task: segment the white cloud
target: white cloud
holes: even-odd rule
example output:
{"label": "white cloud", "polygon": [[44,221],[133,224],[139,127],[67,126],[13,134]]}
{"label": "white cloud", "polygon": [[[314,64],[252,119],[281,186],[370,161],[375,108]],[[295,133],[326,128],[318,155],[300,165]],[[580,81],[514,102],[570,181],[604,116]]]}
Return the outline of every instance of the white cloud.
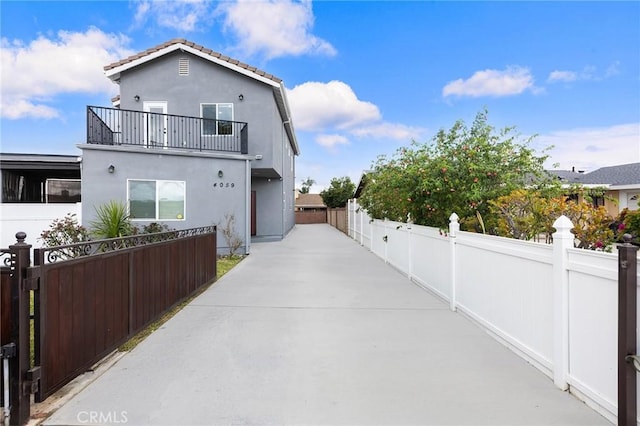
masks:
{"label": "white cloud", "polygon": [[617,61],[613,63],[605,70],[604,78],[609,78],[619,74],[620,72],[619,67],[621,62]]}
{"label": "white cloud", "polygon": [[1,75],[2,79],[0,108],[2,117],[14,119],[29,117],[51,118],[57,116],[57,111],[47,103],[55,96],[64,93],[117,93],[117,87],[103,75],[103,66],[134,53],[126,47],[128,40],[125,36],[105,33],[96,28],[90,28],[85,33],[60,31],[55,38],[50,39],[43,36],[26,44],[19,40],[10,41],[4,38],[1,42],[0,53]]}
{"label": "white cloud", "polygon": [[509,67],[504,70],[499,70],[489,69],[475,72],[469,79],[458,79],[449,83],[443,88],[442,93],[444,97],[451,96],[467,96],[471,97],[494,96],[508,96],[520,94],[528,89],[535,92],[534,79],[531,73],[527,68],[519,67]]}
{"label": "white cloud", "polygon": [[381,115],[377,106],[372,103],[359,100],[349,85],[340,81],[332,81],[328,83],[309,82],[299,85],[288,91],[288,97],[296,127],[300,130],[311,131],[322,131],[328,128],[342,130],[377,121],[381,119]]}
{"label": "white cloud", "polygon": [[222,2],[216,11],[224,15],[224,28],[235,34],[239,40],[239,48],[245,55],[263,54],[268,59],[289,55],[297,56],[305,54],[314,54],[332,56],[336,54],[336,50],[330,43],[315,36],[311,32],[314,22],[311,1],[274,0],[256,1],[240,0],[234,3],[230,2]]}
{"label": "white cloud", "polygon": [[556,70],[551,72],[548,78],[548,82],[557,82],[555,81],[570,82],[575,81],[578,77],[576,73],[571,71],[564,71]]}
{"label": "white cloud", "polygon": [[407,125],[385,122],[357,128],[350,131],[351,134],[358,137],[367,137],[379,139],[382,138],[388,138],[396,140],[402,140],[409,141],[413,139],[418,139],[427,131],[424,128],[408,126]]}
{"label": "white cloud", "polygon": [[556,131],[540,135],[533,141],[538,150],[551,145],[555,146],[549,153],[552,157],[546,162],[549,169],[554,163],[559,163],[559,169],[569,170],[574,167],[578,170],[591,171],[601,167],[640,162],[640,123],[614,125],[609,127],[583,128]]}
{"label": "white cloud", "polygon": [[143,26],[149,19],[153,19],[158,26],[175,30],[186,32],[191,32],[197,30],[198,25],[209,25],[212,19],[212,15],[209,11],[210,1],[206,0],[182,0],[178,1],[144,1],[136,2],[136,12],[134,16],[134,20],[137,27]]}
{"label": "white cloud", "polygon": [[349,85],[340,81],[331,81],[327,83],[315,82],[309,82],[299,85],[288,91],[288,97],[294,121],[298,130],[313,132],[322,132],[323,134],[316,137],[316,142],[325,147],[334,149],[339,145],[347,144],[349,140],[344,133],[359,138],[400,140],[408,143],[412,139],[419,139],[426,129],[383,121],[379,108],[371,102],[360,100]]}
{"label": "white cloud", "polygon": [[592,65],[588,65],[578,72],[566,70],[555,70],[550,73],[547,81],[552,83],[557,82],[589,81],[599,81],[610,78],[619,74],[620,61],[616,61],[609,65],[603,72],[599,72],[597,68]]}
{"label": "white cloud", "polygon": [[316,137],[316,142],[320,145],[327,148],[333,148],[337,145],[349,145],[349,140],[345,137],[341,135],[335,134],[325,135],[327,134],[323,134]]}

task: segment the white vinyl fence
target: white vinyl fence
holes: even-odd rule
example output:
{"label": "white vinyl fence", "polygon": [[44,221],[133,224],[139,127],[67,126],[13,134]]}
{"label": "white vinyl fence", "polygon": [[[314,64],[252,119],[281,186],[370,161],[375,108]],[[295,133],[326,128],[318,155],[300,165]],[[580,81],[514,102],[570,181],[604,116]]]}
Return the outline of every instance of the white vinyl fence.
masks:
{"label": "white vinyl fence", "polygon": [[414,281],[449,303],[452,310],[460,312],[469,317],[553,380],[560,389],[569,390],[615,424],[617,414],[618,255],[573,248],[572,224],[564,215],[553,224],[556,229],[553,245],[459,231],[457,216],[453,213],[450,228],[446,231],[407,223],[373,220],[353,200],[348,203],[348,235]]}

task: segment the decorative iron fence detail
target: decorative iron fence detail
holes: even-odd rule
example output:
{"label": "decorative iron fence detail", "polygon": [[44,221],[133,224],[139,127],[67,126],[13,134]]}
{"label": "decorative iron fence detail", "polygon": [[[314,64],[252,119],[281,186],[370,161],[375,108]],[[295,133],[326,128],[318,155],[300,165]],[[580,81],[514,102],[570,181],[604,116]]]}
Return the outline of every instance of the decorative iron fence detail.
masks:
{"label": "decorative iron fence detail", "polygon": [[9,249],[3,248],[1,249],[0,250],[0,267],[10,267],[11,261],[11,253]]}
{"label": "decorative iron fence detail", "polygon": [[221,120],[204,119],[199,117],[193,117],[93,106],[87,106],[87,143],[105,145],[130,145],[153,149],[176,149],[194,151],[215,151],[248,154],[248,124],[244,122]]}
{"label": "decorative iron fence detail", "polygon": [[34,252],[34,261],[36,265],[39,265],[69,260],[80,257],[102,254],[119,250],[136,247],[193,236],[215,232],[216,228],[215,226],[202,227],[148,234],[141,234],[124,237],[82,242],[66,245],[35,249]]}

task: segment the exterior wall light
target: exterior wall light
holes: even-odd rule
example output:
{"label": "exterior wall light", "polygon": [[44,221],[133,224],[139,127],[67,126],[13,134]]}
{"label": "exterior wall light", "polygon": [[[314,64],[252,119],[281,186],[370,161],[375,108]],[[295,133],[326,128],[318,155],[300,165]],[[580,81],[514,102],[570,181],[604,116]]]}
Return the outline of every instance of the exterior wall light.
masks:
{"label": "exterior wall light", "polygon": [[241,102],[244,98],[243,94],[240,94],[238,97],[238,98]]}
{"label": "exterior wall light", "polygon": [[218,172],[218,177],[221,178],[223,177],[223,172],[224,171],[220,170]]}
{"label": "exterior wall light", "polygon": [[115,166],[112,164],[108,166],[108,172],[111,174],[113,174],[115,170]]}
{"label": "exterior wall light", "polygon": [[134,99],[137,103],[140,99],[140,96],[139,95],[135,95],[134,98]]}

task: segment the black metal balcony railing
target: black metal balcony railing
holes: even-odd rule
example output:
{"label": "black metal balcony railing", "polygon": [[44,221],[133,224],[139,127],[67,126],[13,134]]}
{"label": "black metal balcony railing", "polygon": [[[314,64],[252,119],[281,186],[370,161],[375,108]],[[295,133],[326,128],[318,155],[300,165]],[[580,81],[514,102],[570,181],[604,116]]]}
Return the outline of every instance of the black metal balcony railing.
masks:
{"label": "black metal balcony railing", "polygon": [[230,152],[248,154],[248,124],[243,122],[215,120],[184,116],[92,106],[87,106],[87,144],[116,145],[129,145],[160,149],[176,149],[196,151],[213,151]]}

